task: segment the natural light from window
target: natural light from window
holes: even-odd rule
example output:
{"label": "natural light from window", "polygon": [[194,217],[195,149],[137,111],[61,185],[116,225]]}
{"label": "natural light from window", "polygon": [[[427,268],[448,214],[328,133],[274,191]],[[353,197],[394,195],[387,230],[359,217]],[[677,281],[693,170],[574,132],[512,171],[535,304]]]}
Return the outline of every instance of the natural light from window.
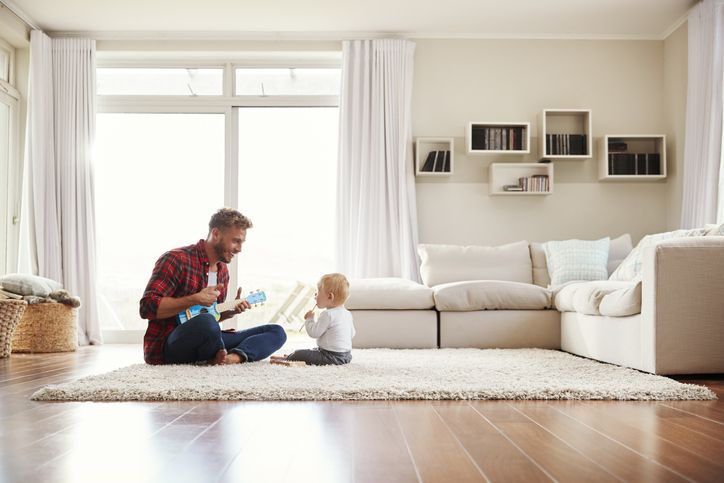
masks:
{"label": "natural light from window", "polygon": [[239,207],[254,223],[238,262],[239,282],[245,289],[265,289],[271,302],[245,315],[241,322],[252,325],[267,321],[287,323],[294,327],[302,322],[302,315],[314,305],[312,298],[319,276],[334,270],[335,211],[338,108],[239,108]]}
{"label": "natural light from window", "polygon": [[138,315],[138,304],[156,261],[161,254],[170,249],[191,244],[206,236],[209,218],[213,212],[223,205],[224,135],[224,116],[220,114],[97,114],[95,166],[98,281],[102,329],[145,329],[147,323]]}

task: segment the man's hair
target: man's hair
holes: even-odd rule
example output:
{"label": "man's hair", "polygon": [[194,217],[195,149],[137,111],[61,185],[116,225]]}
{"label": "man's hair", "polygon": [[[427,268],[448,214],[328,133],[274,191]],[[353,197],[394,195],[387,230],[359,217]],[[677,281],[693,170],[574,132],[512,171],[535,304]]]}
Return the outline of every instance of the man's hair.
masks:
{"label": "man's hair", "polygon": [[330,273],[322,276],[319,283],[321,287],[335,296],[335,301],[342,303],[346,301],[349,295],[349,283],[346,277],[340,273]]}
{"label": "man's hair", "polygon": [[210,234],[213,228],[217,228],[222,231],[232,227],[245,229],[253,227],[251,220],[238,211],[231,208],[225,208],[220,209],[215,213],[212,216],[209,222],[209,232]]}

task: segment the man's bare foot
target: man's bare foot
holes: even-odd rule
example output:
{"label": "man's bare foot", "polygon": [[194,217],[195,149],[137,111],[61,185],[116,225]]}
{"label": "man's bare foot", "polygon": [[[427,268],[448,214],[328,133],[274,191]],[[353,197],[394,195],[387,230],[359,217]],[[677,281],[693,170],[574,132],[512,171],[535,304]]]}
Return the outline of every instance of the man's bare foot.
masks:
{"label": "man's bare foot", "polygon": [[224,349],[220,349],[215,355],[213,359],[208,362],[212,365],[217,365],[223,363],[225,359],[227,356],[227,351]]}
{"label": "man's bare foot", "polygon": [[239,354],[234,352],[232,352],[227,354],[223,361],[223,364],[235,364],[243,362],[245,362]]}

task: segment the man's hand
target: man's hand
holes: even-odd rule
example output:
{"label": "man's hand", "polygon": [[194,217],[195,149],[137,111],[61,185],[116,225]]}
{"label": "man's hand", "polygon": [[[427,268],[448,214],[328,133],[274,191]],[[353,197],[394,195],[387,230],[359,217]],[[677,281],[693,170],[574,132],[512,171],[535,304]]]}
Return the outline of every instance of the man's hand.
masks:
{"label": "man's hand", "polygon": [[235,300],[237,302],[234,309],[228,310],[221,313],[220,321],[225,320],[245,311],[247,309],[251,308],[251,306],[246,300],[241,298],[242,287],[238,287],[237,294]]}
{"label": "man's hand", "polygon": [[197,304],[204,306],[211,306],[215,302],[216,302],[220,294],[220,292],[223,288],[220,284],[215,286],[210,286],[203,289],[195,295]]}

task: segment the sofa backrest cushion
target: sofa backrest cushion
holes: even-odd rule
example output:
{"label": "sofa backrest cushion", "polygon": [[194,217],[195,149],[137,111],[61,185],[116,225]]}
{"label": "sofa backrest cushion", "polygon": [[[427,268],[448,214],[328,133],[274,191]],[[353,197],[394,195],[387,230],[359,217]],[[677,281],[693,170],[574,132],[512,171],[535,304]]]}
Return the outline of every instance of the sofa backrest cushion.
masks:
{"label": "sofa backrest cushion", "polygon": [[[550,284],[550,276],[547,267],[545,251],[543,247],[544,243],[530,242],[530,251],[532,263],[532,275],[533,283],[542,287],[548,287]],[[633,246],[631,237],[628,233],[620,236],[610,241],[607,267],[609,275],[613,273],[616,269],[631,251]]]}
{"label": "sofa backrest cushion", "polygon": [[643,250],[647,247],[654,245],[661,241],[676,238],[682,238],[696,236],[704,236],[707,232],[707,228],[698,228],[696,229],[684,229],[661,233],[648,235],[642,238],[636,246],[614,272],[610,275],[609,279],[615,281],[630,281],[638,279],[641,277]]}
{"label": "sofa backrest cushion", "polygon": [[481,246],[469,246],[426,244],[419,244],[418,249],[421,260],[421,275],[424,284],[430,287],[444,283],[480,280],[497,280],[527,283],[532,283],[532,267],[528,241],[520,241],[495,247]]}

